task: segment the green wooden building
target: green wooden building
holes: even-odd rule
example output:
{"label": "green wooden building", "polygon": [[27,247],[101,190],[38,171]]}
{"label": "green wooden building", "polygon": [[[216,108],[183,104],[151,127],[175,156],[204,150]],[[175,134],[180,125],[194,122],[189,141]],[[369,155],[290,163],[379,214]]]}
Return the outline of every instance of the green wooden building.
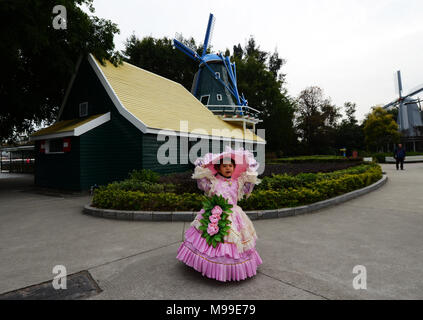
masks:
{"label": "green wooden building", "polygon": [[[107,60],[103,64],[90,54],[78,62],[76,71],[67,89],[56,123],[33,134],[30,139],[35,141],[35,185],[45,187],[74,190],[86,190],[95,184],[100,185],[126,178],[132,169],[150,169],[160,173],[168,173],[185,171],[193,169],[193,164],[182,160],[195,144],[195,140],[188,142],[187,147],[182,147],[187,139],[207,139],[210,146],[217,143],[221,151],[225,144],[250,145],[265,144],[265,141],[243,126],[240,121],[230,121],[214,114],[181,85],[177,83],[127,63],[115,67]],[[161,163],[157,156],[161,146],[169,141],[171,136],[177,143],[166,152],[177,156],[169,163]]]}

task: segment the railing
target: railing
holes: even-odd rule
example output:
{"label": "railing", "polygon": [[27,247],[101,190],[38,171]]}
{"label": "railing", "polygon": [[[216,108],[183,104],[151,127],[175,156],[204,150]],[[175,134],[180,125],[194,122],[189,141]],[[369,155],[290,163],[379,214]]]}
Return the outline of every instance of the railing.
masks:
{"label": "railing", "polygon": [[214,113],[217,114],[221,115],[234,116],[238,116],[250,118],[252,119],[259,120],[260,111],[248,106],[226,105],[207,105],[208,109]]}

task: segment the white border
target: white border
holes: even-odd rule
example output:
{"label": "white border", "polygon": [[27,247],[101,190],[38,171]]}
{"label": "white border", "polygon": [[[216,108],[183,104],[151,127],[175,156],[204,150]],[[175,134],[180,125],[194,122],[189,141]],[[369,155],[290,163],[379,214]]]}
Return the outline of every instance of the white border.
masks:
{"label": "white border", "polygon": [[30,141],[42,140],[46,140],[56,138],[66,137],[73,136],[79,136],[105,123],[109,121],[111,118],[110,112],[96,118],[69,131],[49,134],[30,137]]}
{"label": "white border", "polygon": [[119,113],[123,116],[135,126],[144,133],[148,132],[147,131],[147,125],[140,120],[127,110],[123,105],[104,74],[100,67],[99,67],[92,54],[88,54],[88,60],[107,92],[112,101],[116,107]]}
{"label": "white border", "polygon": [[[199,102],[209,110],[206,106],[208,106],[208,104],[210,101],[210,94],[206,95],[204,95],[200,96],[200,98]],[[202,102],[202,98],[204,97],[208,97],[207,103],[205,106]]]}
{"label": "white border", "polygon": [[148,128],[146,133],[168,135],[175,136],[175,132],[178,132],[177,136],[181,137],[196,138],[215,140],[224,141],[231,141],[238,142],[247,143],[266,144],[266,142],[256,140],[242,139],[227,137],[219,136],[205,135],[194,133],[181,132],[169,130]]}
{"label": "white border", "polygon": [[111,119],[111,115],[109,111],[108,113],[105,114],[79,126],[74,129],[75,136],[79,136],[103,124],[107,122]]}

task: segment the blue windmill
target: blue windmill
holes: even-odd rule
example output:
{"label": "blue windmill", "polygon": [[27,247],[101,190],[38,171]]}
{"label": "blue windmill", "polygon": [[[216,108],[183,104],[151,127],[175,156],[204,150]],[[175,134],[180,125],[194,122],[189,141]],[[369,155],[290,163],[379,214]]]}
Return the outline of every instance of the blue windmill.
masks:
{"label": "blue windmill", "polygon": [[207,53],[210,43],[215,20],[213,14],[210,14],[203,47],[203,51],[201,56],[196,52],[179,41],[174,39],[174,46],[195,61],[199,63],[199,69],[194,78],[192,89],[192,94],[213,112],[218,115],[222,116],[224,120],[242,119],[247,122],[255,124],[262,121],[256,117],[260,112],[248,106],[248,103],[244,96],[239,94],[237,84],[236,65],[230,61],[229,57],[225,57],[220,53]]}
{"label": "blue windmill", "polygon": [[[397,70],[396,79],[396,83],[398,87],[397,92],[399,94],[399,98],[392,102],[384,106],[383,108],[387,109],[398,105],[398,116],[397,120],[399,127],[400,132],[402,133],[404,139],[410,138],[414,141],[418,136],[420,141],[423,137],[423,115],[420,106],[420,100],[412,97],[422,92],[423,92],[423,86],[418,87],[414,90],[408,94],[404,96],[402,94],[403,86],[402,88],[401,72]],[[414,148],[415,150],[415,143]]]}

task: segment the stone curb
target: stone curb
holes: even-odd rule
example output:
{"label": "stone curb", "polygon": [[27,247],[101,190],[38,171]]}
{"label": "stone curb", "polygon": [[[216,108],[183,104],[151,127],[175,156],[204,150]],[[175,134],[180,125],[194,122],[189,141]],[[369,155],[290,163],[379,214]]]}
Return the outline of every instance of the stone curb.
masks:
{"label": "stone curb", "polygon": [[[388,178],[385,174],[382,179],[369,186],[329,199],[318,202],[308,205],[298,207],[269,210],[247,211],[245,212],[251,220],[272,219],[294,216],[309,213],[328,207],[340,204],[347,201],[376,190],[382,186],[387,182]],[[169,221],[182,222],[180,221],[191,222],[196,216],[197,212],[179,212],[143,211],[131,211],[119,210],[101,209],[93,207],[89,205],[84,205],[83,213],[92,216],[120,220],[141,221]]]}

